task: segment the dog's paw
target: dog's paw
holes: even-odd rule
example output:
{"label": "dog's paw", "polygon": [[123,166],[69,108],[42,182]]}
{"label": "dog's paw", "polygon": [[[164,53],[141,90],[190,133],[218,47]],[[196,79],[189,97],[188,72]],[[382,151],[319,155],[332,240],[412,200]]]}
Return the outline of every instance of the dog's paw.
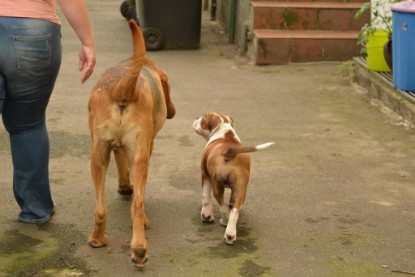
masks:
{"label": "dog's paw", "polygon": [[201,214],[201,220],[206,223],[213,223],[214,221],[214,216],[212,212],[211,211],[207,211],[202,209]]}
{"label": "dog's paw", "polygon": [[125,196],[128,196],[133,194],[133,187],[131,186],[119,186],[118,189],[118,193]]}
{"label": "dog's paw", "polygon": [[213,223],[214,221],[214,216],[212,215],[207,215],[201,214],[201,220],[206,223]]}
{"label": "dog's paw", "polygon": [[144,248],[134,248],[136,249],[132,249],[131,253],[132,255],[131,260],[134,264],[135,262],[135,266],[140,269],[144,268],[145,264],[146,263],[148,259],[147,254],[147,250]]}
{"label": "dog's paw", "polygon": [[228,223],[228,220],[227,220],[222,217],[220,220],[220,224],[225,227],[227,227]]}
{"label": "dog's paw", "polygon": [[105,235],[98,239],[99,238],[95,238],[91,237],[88,239],[88,243],[91,247],[95,248],[99,248],[104,247],[107,245],[107,236]]}
{"label": "dog's paw", "polygon": [[208,206],[204,206],[201,211],[201,220],[206,223],[212,223],[214,222],[214,218],[213,209],[211,205],[206,205]]}
{"label": "dog's paw", "polygon": [[226,231],[224,237],[225,242],[229,245],[231,245],[235,243],[236,239],[236,233]]}

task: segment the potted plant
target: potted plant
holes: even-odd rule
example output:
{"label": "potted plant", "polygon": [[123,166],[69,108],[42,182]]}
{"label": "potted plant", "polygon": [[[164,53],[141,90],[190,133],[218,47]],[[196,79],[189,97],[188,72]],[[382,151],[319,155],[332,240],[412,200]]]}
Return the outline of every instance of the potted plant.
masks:
{"label": "potted plant", "polygon": [[[370,11],[371,13],[371,20],[362,27],[358,37],[357,43],[362,46],[361,55],[367,59],[369,69],[380,71],[390,71],[392,67],[392,15],[390,9],[390,4],[402,1],[400,0],[373,0],[364,4],[356,13],[355,18],[359,19],[363,13]],[[378,56],[379,52],[383,55],[383,60]]]}

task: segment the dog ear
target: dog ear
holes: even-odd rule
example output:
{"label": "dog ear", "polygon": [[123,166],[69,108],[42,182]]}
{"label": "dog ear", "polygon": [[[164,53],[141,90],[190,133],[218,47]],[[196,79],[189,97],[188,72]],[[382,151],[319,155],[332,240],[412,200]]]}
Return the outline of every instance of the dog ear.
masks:
{"label": "dog ear", "polygon": [[221,122],[222,121],[220,116],[214,114],[212,115],[211,116],[209,122],[209,130],[212,131],[218,127]]}
{"label": "dog ear", "polygon": [[211,131],[217,127],[220,122],[221,118],[217,115],[212,113],[208,113],[203,116],[201,122],[201,127],[210,131]]}
{"label": "dog ear", "polygon": [[231,126],[234,127],[234,121],[232,117],[229,117],[230,123]]}
{"label": "dog ear", "polygon": [[210,130],[210,128],[209,124],[210,118],[209,114],[204,114],[206,115],[203,115],[200,121],[200,125],[203,130]]}
{"label": "dog ear", "polygon": [[234,122],[232,117],[224,114],[219,114],[219,115],[223,120],[225,123],[229,123],[233,128],[233,124]]}

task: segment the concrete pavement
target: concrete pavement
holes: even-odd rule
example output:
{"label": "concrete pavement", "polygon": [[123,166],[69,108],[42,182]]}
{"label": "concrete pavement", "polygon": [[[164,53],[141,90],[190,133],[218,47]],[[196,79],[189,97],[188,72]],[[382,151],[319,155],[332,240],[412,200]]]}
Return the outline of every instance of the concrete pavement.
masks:
{"label": "concrete pavement", "polygon": [[[12,194],[12,171],[8,141],[4,128],[0,129],[0,276],[178,276],[402,276],[393,270],[415,272],[415,173],[414,129],[392,112],[369,98],[367,92],[348,80],[348,63],[308,64],[281,66],[257,67],[232,58],[235,53],[216,24],[203,19],[201,50],[148,52],[149,56],[168,72],[177,113],[175,118],[166,122],[156,141],[146,193],[146,208],[153,227],[147,231],[150,257],[145,270],[138,271],[129,260],[129,243],[131,236],[129,208],[132,201],[117,194],[116,176],[113,163],[107,178],[106,196],[109,212],[108,247],[93,250],[85,243],[93,227],[95,196],[89,172],[89,137],[86,106],[91,88],[104,69],[130,56],[132,47],[129,29],[119,10],[119,1],[89,0],[88,5],[96,38],[98,59],[94,76],[82,86],[77,68],[78,41],[67,23],[63,23],[64,58],[57,84],[48,109],[47,119],[51,143],[50,171],[53,196],[57,204],[57,212],[50,222],[40,226],[17,223],[18,208]],[[222,240],[224,230],[217,221],[213,225],[200,222],[201,194],[199,160],[205,141],[190,128],[194,118],[207,111],[224,112],[232,116],[239,136],[245,144],[257,144],[269,141],[277,142],[272,148],[252,154],[251,178],[247,201],[240,215],[236,245],[228,246]]]}

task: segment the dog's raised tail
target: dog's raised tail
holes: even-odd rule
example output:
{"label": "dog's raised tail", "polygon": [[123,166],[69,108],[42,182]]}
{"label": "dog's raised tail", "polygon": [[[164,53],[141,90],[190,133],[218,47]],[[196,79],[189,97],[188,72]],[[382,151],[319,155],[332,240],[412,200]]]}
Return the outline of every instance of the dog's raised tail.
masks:
{"label": "dog's raised tail", "polygon": [[276,143],[274,142],[269,142],[255,146],[256,150],[262,150],[267,148],[273,145],[274,144]]}
{"label": "dog's raised tail", "polygon": [[144,38],[142,32],[134,20],[130,19],[128,22],[132,34],[133,46],[133,53],[131,61],[126,73],[116,84],[111,91],[111,96],[113,100],[121,102],[129,102],[137,100],[137,95],[135,93],[135,87],[137,80],[142,68],[144,63],[145,49],[145,45]]}
{"label": "dog's raised tail", "polygon": [[229,160],[234,158],[237,155],[241,153],[245,153],[254,152],[265,149],[276,143],[273,142],[268,142],[266,143],[254,146],[242,147],[234,147],[230,148],[223,154],[225,158],[225,160]]}

